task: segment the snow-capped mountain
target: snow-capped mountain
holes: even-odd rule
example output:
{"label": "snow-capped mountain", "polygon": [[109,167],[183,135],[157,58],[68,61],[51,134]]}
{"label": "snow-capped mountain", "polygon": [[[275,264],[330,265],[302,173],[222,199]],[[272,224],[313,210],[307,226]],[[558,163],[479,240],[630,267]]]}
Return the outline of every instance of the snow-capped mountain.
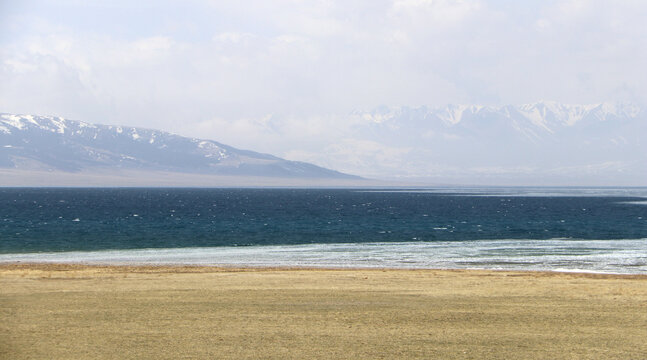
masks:
{"label": "snow-capped mountain", "polygon": [[[95,125],[56,117],[0,114],[0,180],[8,176],[10,169],[56,172],[68,174],[97,171],[111,175],[115,170],[171,172],[175,174],[194,174],[313,179],[354,179],[348,175],[316,166],[313,163],[374,179],[452,184],[579,185],[647,185],[647,111],[636,105],[611,103],[573,105],[543,101],[537,103],[496,107],[476,105],[450,105],[443,107],[382,107],[368,111],[359,111],[343,116],[331,123],[330,133],[305,134],[293,146],[290,157],[308,162],[287,161],[274,156],[236,149],[214,141],[188,138],[160,131],[120,126]],[[34,175],[16,175],[16,181],[3,183],[20,184],[23,178],[33,179]],[[281,136],[283,128],[279,122],[272,127]],[[209,186],[211,179],[199,183]],[[328,187],[330,181],[317,183]],[[182,184],[196,183],[188,180]]]}
{"label": "snow-capped mountain", "polygon": [[0,114],[0,168],[76,172],[97,169],[102,170],[119,169],[145,171],[162,171],[199,174],[301,178],[322,178],[351,179],[356,177],[303,162],[289,161],[270,155],[237,149],[214,141],[184,137],[161,131],[121,126],[99,125],[49,116]]}
{"label": "snow-capped mountain", "polygon": [[406,122],[419,124],[423,123],[429,126],[440,125],[449,128],[472,121],[491,121],[495,118],[507,120],[509,124],[516,128],[523,126],[544,130],[553,133],[559,127],[579,125],[583,122],[610,121],[638,118],[643,111],[635,104],[621,104],[605,103],[585,105],[577,105],[565,104],[549,101],[540,102],[515,106],[511,105],[499,107],[472,105],[450,105],[438,108],[431,108],[424,106],[415,108],[405,107],[381,107],[372,111],[362,112],[356,112],[355,115],[359,115],[376,123],[397,122]]}
{"label": "snow-capped mountain", "polygon": [[[373,156],[390,159],[388,163],[355,158],[353,163],[370,164],[365,168],[355,169],[357,173],[366,176],[376,176],[393,171],[397,166],[401,177],[438,180],[450,182],[459,178],[462,182],[481,183],[482,177],[491,177],[493,184],[504,178],[514,182],[524,176],[520,183],[538,183],[579,184],[580,179],[591,183],[628,183],[647,184],[647,113],[637,105],[607,103],[583,105],[573,105],[543,101],[537,103],[496,107],[475,105],[451,105],[443,107],[382,107],[369,111],[353,112],[354,124],[352,141],[356,143],[369,142],[374,145],[367,157]],[[336,165],[339,170],[349,169],[341,165]]]}

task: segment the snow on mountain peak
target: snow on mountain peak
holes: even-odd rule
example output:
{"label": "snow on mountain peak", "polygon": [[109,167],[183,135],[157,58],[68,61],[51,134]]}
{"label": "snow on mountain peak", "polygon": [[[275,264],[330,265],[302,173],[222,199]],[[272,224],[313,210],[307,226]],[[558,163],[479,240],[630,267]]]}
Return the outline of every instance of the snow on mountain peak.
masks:
{"label": "snow on mountain peak", "polygon": [[2,120],[3,125],[8,125],[14,128],[18,129],[22,129],[26,126],[25,125],[22,120],[23,120],[23,117],[17,115],[7,114],[3,114],[1,115],[0,116],[1,122]]}
{"label": "snow on mountain peak", "polygon": [[599,105],[602,112],[606,114],[611,114],[620,117],[625,117],[634,118],[638,116],[641,110],[639,106],[629,103],[603,103]]}
{"label": "snow on mountain peak", "polygon": [[589,112],[598,105],[568,105],[550,101],[542,101],[536,103],[519,105],[518,110],[521,114],[538,127],[542,127],[548,131],[553,132],[550,126],[556,123],[571,126],[583,119]]}
{"label": "snow on mountain peak", "polygon": [[468,118],[493,116],[506,119],[518,125],[526,121],[538,128],[551,133],[561,126],[571,127],[585,119],[596,119],[600,121],[607,120],[612,117],[621,118],[635,118],[641,111],[640,107],[632,104],[614,103],[582,104],[564,104],[553,101],[539,101],[539,102],[517,105],[509,105],[498,107],[478,105],[467,105],[463,104],[429,108],[425,106],[416,108],[402,107],[380,107],[372,111],[362,112],[356,112],[365,122],[380,124],[397,121],[401,122],[419,118],[435,119],[447,126],[451,127],[463,122]]}
{"label": "snow on mountain peak", "polygon": [[435,115],[439,118],[444,122],[448,124],[454,125],[460,122],[463,118],[465,114],[469,114],[474,115],[487,107],[480,105],[468,105],[460,104],[458,105],[449,105],[446,107],[439,110]]}
{"label": "snow on mountain peak", "polygon": [[567,126],[572,126],[587,117],[591,116],[601,121],[609,119],[609,117],[634,118],[640,113],[640,108],[635,104],[614,103],[582,104],[563,104],[552,101],[541,101],[536,103],[519,105],[517,109],[520,113],[534,124],[538,126],[548,128],[550,123],[555,123]]}
{"label": "snow on mountain peak", "polygon": [[0,168],[9,168],[26,170],[43,169],[54,171],[74,172],[97,169],[133,169],[145,171],[167,171],[185,173],[223,175],[286,177],[335,178],[355,178],[355,177],[306,163],[290,161],[269,155],[245,150],[239,150],[213,141],[188,138],[162,131],[124,126],[94,125],[57,117],[24,115],[0,114]]}
{"label": "snow on mountain peak", "polygon": [[90,127],[94,127],[94,125],[79,121],[70,121],[61,117],[49,116],[20,115],[10,114],[0,114],[0,131],[9,134],[11,133],[11,128],[18,130],[23,130],[31,128],[37,128],[55,133],[64,134],[71,124],[79,128]]}

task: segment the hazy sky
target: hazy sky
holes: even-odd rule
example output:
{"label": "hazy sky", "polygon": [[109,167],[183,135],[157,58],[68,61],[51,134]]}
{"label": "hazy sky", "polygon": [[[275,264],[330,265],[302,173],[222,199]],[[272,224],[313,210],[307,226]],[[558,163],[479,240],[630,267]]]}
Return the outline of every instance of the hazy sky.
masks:
{"label": "hazy sky", "polygon": [[439,106],[464,102],[488,105],[522,104],[544,99],[567,103],[596,103],[606,101],[628,101],[643,104],[647,98],[647,1],[458,0],[273,1],[174,1],[0,0],[0,112],[49,114],[93,122],[158,128],[186,135],[209,138],[236,146],[299,158],[300,144],[307,142],[311,152],[344,135],[347,114],[359,110],[370,110],[380,106]]}

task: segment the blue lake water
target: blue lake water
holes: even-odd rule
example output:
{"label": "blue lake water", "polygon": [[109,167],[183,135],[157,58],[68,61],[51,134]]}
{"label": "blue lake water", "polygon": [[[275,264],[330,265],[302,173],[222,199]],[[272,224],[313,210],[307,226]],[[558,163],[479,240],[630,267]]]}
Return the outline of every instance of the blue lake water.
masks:
{"label": "blue lake water", "polygon": [[116,188],[110,189],[0,188],[0,262],[37,261],[116,263],[180,263],[234,265],[362,266],[533,269],[647,273],[647,188],[594,189],[576,188],[478,188],[395,189],[204,189]]}

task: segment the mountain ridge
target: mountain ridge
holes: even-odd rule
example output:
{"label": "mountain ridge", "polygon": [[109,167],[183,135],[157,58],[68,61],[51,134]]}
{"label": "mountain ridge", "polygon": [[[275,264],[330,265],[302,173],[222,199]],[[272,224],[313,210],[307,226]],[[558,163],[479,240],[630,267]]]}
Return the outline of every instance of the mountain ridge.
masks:
{"label": "mountain ridge", "polygon": [[136,170],[167,171],[185,173],[242,176],[352,179],[361,178],[303,162],[286,160],[273,155],[238,149],[212,140],[185,137],[158,130],[124,126],[95,124],[53,116],[23,115],[0,113],[0,167],[39,170],[74,172],[90,169],[107,169],[112,168]]}
{"label": "mountain ridge", "polygon": [[[470,104],[435,107],[383,106],[370,110],[353,112],[354,124],[350,137],[355,143],[368,142],[376,144],[373,153],[389,159],[390,163],[374,161],[368,151],[364,158],[356,157],[356,163],[367,164],[355,172],[368,177],[375,177],[379,174],[398,172],[397,179],[425,179],[431,182],[479,184],[484,183],[573,185],[586,184],[646,184],[647,160],[644,136],[647,132],[647,113],[640,105],[629,103],[566,104],[552,101],[542,101],[521,105],[487,106]],[[337,166],[342,172],[349,167]]]}
{"label": "mountain ridge", "polygon": [[464,116],[498,115],[513,119],[517,116],[521,116],[527,120],[539,126],[544,125],[548,119],[571,126],[583,119],[589,117],[594,117],[600,120],[604,120],[610,117],[627,117],[634,118],[640,115],[643,111],[641,107],[632,103],[613,103],[609,102],[592,104],[565,104],[552,101],[539,101],[539,102],[516,105],[493,106],[469,104],[451,104],[441,107],[430,107],[424,106],[414,107],[404,106],[390,107],[382,106],[370,111],[355,111],[355,115],[363,116],[376,122],[381,123],[409,112],[415,112],[419,115],[423,114],[425,118],[440,120],[447,125],[457,125],[462,121]]}
{"label": "mountain ridge", "polygon": [[[647,132],[647,112],[639,105],[628,103],[565,104],[552,101],[541,101],[529,104],[496,106],[470,105],[450,105],[442,107],[383,106],[369,111],[356,111],[343,117],[343,132],[324,140],[320,146],[308,151],[294,151],[301,160],[382,181],[400,182],[414,181],[419,184],[554,185],[616,185],[647,186],[647,145],[643,137]],[[132,153],[97,147],[71,140],[72,147],[89,155],[77,162],[56,164],[48,169],[64,168],[68,171],[84,171],[89,168],[96,169],[149,170],[163,173],[184,171],[197,161],[201,165],[191,173],[231,176],[268,176],[280,177],[295,176],[305,178],[335,178],[338,172],[320,174],[303,162],[288,161],[271,155],[236,149],[215,141],[184,137],[156,130],[110,125],[96,125],[80,122],[71,128],[63,126],[73,122],[57,117],[3,114],[0,123],[0,168],[16,167],[34,170],[48,170],[42,165],[65,156],[42,148],[39,155],[49,161],[36,161],[30,156],[8,158],[13,146],[25,146],[20,141],[8,142],[8,133],[30,127],[43,128],[38,141],[76,132],[85,133],[86,140],[109,142],[124,141],[136,145]],[[176,150],[166,152],[167,164],[155,163],[163,145]],[[87,161],[99,159],[101,166],[87,167]],[[156,154],[148,153],[141,148],[155,148]],[[102,136],[93,137],[100,126]],[[190,156],[183,158],[182,153],[188,151]],[[307,175],[312,170],[318,175]]]}

